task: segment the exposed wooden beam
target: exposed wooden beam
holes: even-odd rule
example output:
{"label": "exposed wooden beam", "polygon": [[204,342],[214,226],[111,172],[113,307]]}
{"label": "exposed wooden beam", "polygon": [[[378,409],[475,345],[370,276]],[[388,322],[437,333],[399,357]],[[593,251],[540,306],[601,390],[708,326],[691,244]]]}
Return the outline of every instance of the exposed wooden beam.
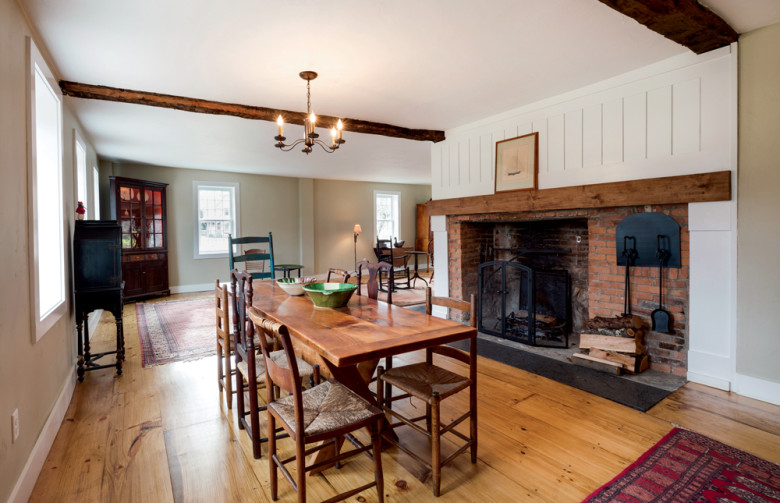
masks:
{"label": "exposed wooden beam", "polygon": [[[60,86],[64,95],[80,98],[120,102],[174,109],[205,114],[228,115],[249,119],[275,122],[278,116],[282,115],[286,123],[302,125],[307,114],[300,112],[221,102],[163,94],[94,85],[65,81],[60,81]],[[346,131],[413,140],[438,142],[445,139],[444,131],[405,128],[398,126],[355,119],[341,118]],[[325,124],[335,124],[338,118],[318,114],[318,122]]]}
{"label": "exposed wooden beam", "polygon": [[717,15],[694,0],[598,0],[603,3],[665,37],[690,49],[698,55],[730,44],[738,40],[738,33]]}
{"label": "exposed wooden beam", "polygon": [[645,205],[650,204],[675,204],[697,202],[725,201],[731,199],[731,171],[717,172],[627,181],[539,190],[532,190],[501,192],[491,195],[435,200],[426,203],[428,215],[460,215],[539,211]]}

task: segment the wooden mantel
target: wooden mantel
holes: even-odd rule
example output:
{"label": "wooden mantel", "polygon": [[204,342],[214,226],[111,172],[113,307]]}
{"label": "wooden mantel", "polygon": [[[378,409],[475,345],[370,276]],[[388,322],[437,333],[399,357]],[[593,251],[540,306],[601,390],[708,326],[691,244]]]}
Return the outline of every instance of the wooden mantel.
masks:
{"label": "wooden mantel", "polygon": [[460,215],[501,213],[629,206],[653,204],[675,204],[701,202],[725,201],[731,199],[731,171],[726,171],[626,181],[538,190],[529,190],[495,193],[497,194],[460,198],[433,200],[426,204],[428,215]]}

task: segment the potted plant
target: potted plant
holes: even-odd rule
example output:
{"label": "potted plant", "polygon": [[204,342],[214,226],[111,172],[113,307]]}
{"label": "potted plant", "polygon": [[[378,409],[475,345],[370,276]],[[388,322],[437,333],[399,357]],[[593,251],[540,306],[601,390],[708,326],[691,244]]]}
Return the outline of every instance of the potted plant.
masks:
{"label": "potted plant", "polygon": [[83,203],[84,202],[78,201],[76,211],[76,218],[79,220],[83,220],[85,217],[86,212],[86,208]]}

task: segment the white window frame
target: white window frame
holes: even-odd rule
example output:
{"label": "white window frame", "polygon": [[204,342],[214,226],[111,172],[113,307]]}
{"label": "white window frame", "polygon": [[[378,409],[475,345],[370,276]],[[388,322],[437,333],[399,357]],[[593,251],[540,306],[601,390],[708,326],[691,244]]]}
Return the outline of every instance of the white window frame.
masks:
{"label": "white window frame", "polygon": [[99,171],[97,165],[93,164],[92,170],[93,186],[92,208],[91,212],[94,220],[100,220],[100,205],[99,182]]}
{"label": "white window frame", "polygon": [[232,189],[233,195],[233,205],[232,212],[234,216],[233,223],[234,232],[232,238],[238,237],[240,226],[240,192],[238,183],[206,181],[193,181],[193,218],[194,231],[193,235],[194,239],[194,259],[224,258],[228,256],[228,248],[224,252],[214,253],[202,253],[199,249],[199,190],[202,188],[227,188]]}
{"label": "white window frame", "polygon": [[400,240],[401,238],[401,192],[397,191],[392,191],[374,190],[373,206],[374,242],[378,239],[378,234],[377,201],[377,196],[391,196],[395,198],[397,203],[396,214],[394,220],[394,229],[390,240],[394,237]]}
{"label": "white window frame", "polygon": [[[41,54],[31,38],[27,37],[27,56],[28,70],[27,74],[28,136],[28,236],[30,260],[29,272],[31,305],[31,330],[34,343],[43,337],[69,310],[69,302],[66,287],[68,281],[66,264],[65,203],[63,188],[63,148],[62,95],[56,80]],[[36,91],[47,91],[56,101],[56,165],[52,171],[56,170],[56,177],[50,178],[51,173],[45,173],[49,182],[56,179],[58,200],[52,200],[49,194],[39,196],[47,200],[39,213],[38,160],[38,151],[36,97]],[[53,241],[60,246],[51,246],[51,242],[42,243],[38,233],[41,226],[46,224],[47,217],[51,217],[55,213],[49,223],[53,223],[55,231]],[[58,297],[45,312],[41,312],[41,293],[44,288]],[[45,264],[49,267],[59,267],[59,279],[53,277],[41,278],[41,259],[48,260]],[[46,83],[46,89],[37,89],[36,75]],[[47,257],[43,254],[54,254]],[[50,232],[46,237],[51,238]],[[41,281],[45,282],[42,288]]]}
{"label": "white window frame", "polygon": [[[87,169],[87,151],[86,144],[77,130],[73,128],[73,161],[75,181],[74,187],[76,191],[75,196],[76,203],[74,210],[80,200],[87,208],[87,213],[84,218],[89,218],[90,211],[89,208],[90,204],[89,197]],[[84,154],[79,157],[79,150]]]}

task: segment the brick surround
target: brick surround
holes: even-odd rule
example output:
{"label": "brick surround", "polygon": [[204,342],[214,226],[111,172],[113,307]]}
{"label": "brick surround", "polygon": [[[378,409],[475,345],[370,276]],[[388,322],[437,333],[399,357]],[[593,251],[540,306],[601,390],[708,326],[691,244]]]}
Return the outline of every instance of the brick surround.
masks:
{"label": "brick surround", "polygon": [[[646,340],[652,368],[664,372],[685,376],[687,367],[688,329],[689,255],[690,248],[687,204],[640,206],[553,211],[454,216],[447,217],[450,296],[464,298],[478,290],[477,265],[485,259],[485,251],[488,246],[499,248],[512,247],[516,234],[538,236],[536,246],[567,249],[571,252],[564,265],[572,276],[572,297],[575,334],[580,331],[585,318],[600,316],[612,317],[623,313],[625,268],[616,264],[616,227],[621,220],[630,214],[651,211],[663,213],[675,219],[681,227],[681,268],[664,269],[664,308],[671,313],[673,322],[673,335],[649,331]],[[641,316],[650,327],[650,314],[658,305],[658,267],[632,267],[630,282],[632,313]],[[552,233],[541,233],[537,230],[545,225],[557,229]],[[509,259],[511,254],[496,253],[495,259]],[[574,240],[578,234],[581,238],[580,245]]]}

